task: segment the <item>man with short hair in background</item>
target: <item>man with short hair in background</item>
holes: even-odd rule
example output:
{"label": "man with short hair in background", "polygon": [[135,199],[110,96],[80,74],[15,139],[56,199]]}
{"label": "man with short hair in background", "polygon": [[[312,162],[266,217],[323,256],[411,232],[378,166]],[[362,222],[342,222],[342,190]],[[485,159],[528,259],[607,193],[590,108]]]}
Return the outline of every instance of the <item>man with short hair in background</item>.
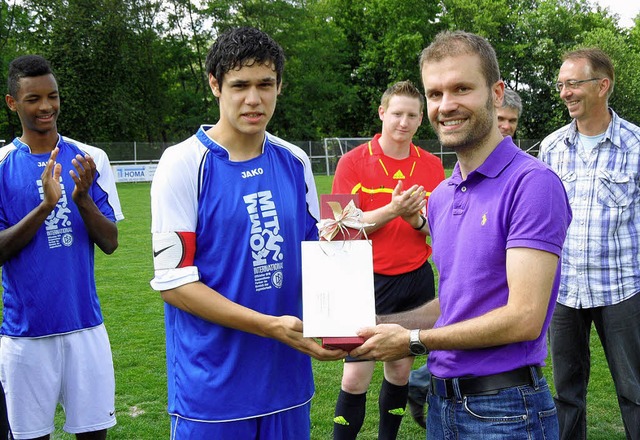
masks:
{"label": "man with short hair in background", "polygon": [[515,134],[522,111],[522,102],[518,93],[505,87],[502,106],[496,110],[498,122],[498,126],[502,135],[505,136],[510,136],[515,139]]}
{"label": "man with short hair in background", "polygon": [[568,194],[574,216],[562,254],[562,270],[558,300],[550,328],[550,340],[557,406],[562,440],[587,439],[586,398],[590,372],[590,332],[593,324],[600,339],[614,383],[627,439],[640,440],[640,242],[638,238],[640,229],[640,128],[618,116],[607,104],[615,83],[614,65],[608,55],[598,48],[587,48],[565,53],[555,86],[572,119],[570,123],[542,140],[539,158],[553,168],[562,180]]}

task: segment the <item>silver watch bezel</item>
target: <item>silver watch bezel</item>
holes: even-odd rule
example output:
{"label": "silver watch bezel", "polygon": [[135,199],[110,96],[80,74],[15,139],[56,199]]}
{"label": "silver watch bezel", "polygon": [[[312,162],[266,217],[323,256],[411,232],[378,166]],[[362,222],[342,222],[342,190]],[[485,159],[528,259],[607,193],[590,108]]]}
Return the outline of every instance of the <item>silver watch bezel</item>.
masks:
{"label": "silver watch bezel", "polygon": [[415,329],[410,331],[410,337],[409,350],[412,355],[425,355],[428,351],[426,346],[421,342],[420,337],[420,329]]}

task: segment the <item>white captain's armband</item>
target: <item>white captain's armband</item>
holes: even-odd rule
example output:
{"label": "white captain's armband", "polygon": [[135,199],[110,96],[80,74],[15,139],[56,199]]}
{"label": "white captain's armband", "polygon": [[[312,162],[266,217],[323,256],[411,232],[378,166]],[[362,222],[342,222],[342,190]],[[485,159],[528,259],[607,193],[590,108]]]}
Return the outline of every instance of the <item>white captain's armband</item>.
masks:
{"label": "white captain's armband", "polygon": [[163,232],[163,233],[153,233],[153,253],[154,269],[158,270],[182,268],[186,267],[193,266],[195,253],[195,232]]}

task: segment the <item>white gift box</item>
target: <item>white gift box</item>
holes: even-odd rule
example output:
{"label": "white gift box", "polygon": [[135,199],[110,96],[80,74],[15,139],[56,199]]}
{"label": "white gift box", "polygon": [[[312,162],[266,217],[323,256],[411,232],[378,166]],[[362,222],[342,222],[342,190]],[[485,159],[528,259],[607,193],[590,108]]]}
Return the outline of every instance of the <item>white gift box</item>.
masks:
{"label": "white gift box", "polygon": [[[324,345],[339,346],[346,349],[352,348],[364,342],[356,333],[360,328],[376,326],[373,269],[372,244],[367,240],[343,240],[338,241],[302,241],[302,276],[304,336],[323,338]],[[350,338],[343,341],[330,341],[326,338]]]}

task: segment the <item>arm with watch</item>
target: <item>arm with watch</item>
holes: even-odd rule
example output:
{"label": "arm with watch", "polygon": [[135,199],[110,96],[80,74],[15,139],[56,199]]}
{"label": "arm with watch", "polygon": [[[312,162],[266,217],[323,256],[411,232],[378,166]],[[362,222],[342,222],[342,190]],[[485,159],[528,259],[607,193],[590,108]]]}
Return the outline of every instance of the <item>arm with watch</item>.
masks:
{"label": "arm with watch", "polygon": [[376,327],[361,329],[357,334],[365,339],[365,343],[351,352],[351,356],[383,361],[389,361],[409,356],[410,352],[411,329],[419,329],[418,338],[429,350],[468,350],[491,347],[538,339],[543,330],[558,263],[558,256],[552,253],[531,248],[515,247],[507,250],[507,278],[509,286],[509,296],[506,304],[474,317],[434,328],[434,318],[438,318],[440,310],[438,298],[418,308],[402,313],[380,316]]}
{"label": "arm with watch", "polygon": [[[394,359],[397,359],[413,355],[413,356],[424,355],[428,354],[429,349],[420,337],[421,330],[431,329],[440,315],[440,310],[439,299],[436,298],[424,305],[405,312],[376,316],[377,327],[395,326],[393,337],[384,339],[383,344],[385,351],[392,350]],[[359,349],[356,349],[349,354],[357,358]],[[364,354],[362,357],[367,358],[368,354]]]}
{"label": "arm with watch", "polygon": [[414,329],[410,331],[409,351],[411,355],[415,356],[419,356],[428,354],[428,348],[424,345],[420,339],[420,329]]}

